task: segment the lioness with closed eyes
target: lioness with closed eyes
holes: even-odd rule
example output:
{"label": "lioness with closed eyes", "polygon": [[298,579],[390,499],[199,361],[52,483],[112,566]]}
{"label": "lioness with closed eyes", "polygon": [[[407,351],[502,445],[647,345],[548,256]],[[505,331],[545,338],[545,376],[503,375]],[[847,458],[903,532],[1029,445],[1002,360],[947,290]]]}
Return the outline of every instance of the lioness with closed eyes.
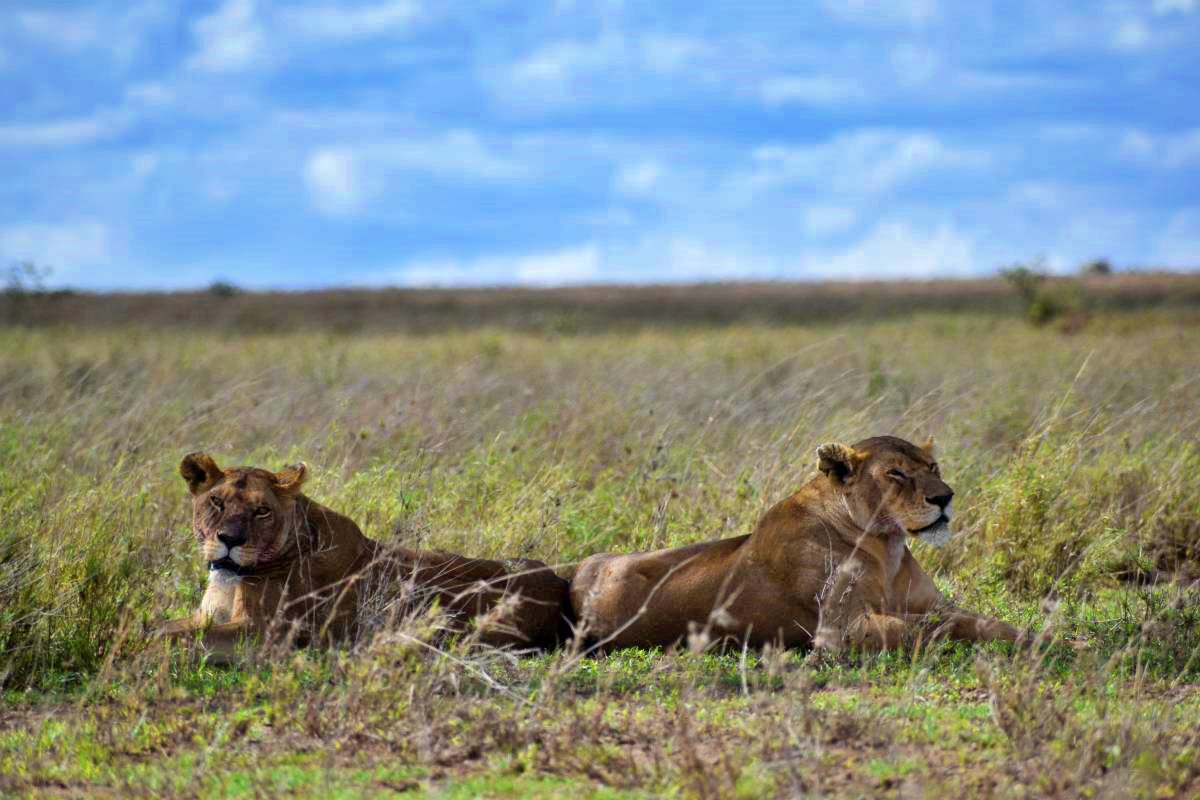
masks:
{"label": "lioness with closed eyes", "polygon": [[385,592],[438,602],[458,631],[476,623],[479,642],[495,646],[542,647],[552,646],[565,626],[567,584],[541,562],[521,558],[503,562],[469,558],[449,553],[384,546],[366,537],[352,520],[305,496],[300,490],[307,473],[303,463],[274,472],[252,467],[221,469],[207,453],[192,453],[184,458],[179,468],[193,499],[193,530],[208,568],[208,584],[198,610],[188,617],[168,623],[159,632],[176,638],[200,635],[207,650],[220,661],[230,658],[238,641],[248,635],[264,635],[274,627],[297,642],[325,644],[350,638],[356,633],[360,599],[365,592]]}
{"label": "lioness with closed eyes", "polygon": [[670,646],[701,630],[712,640],[747,641],[752,644],[810,645],[835,650],[848,645],[874,650],[896,647],[908,632],[921,625],[931,635],[975,641],[1018,639],[1018,630],[1011,625],[951,606],[918,564],[907,544],[917,538],[938,545],[948,540],[953,491],[941,476],[931,441],[922,447],[889,435],[849,444],[826,444],[817,449],[818,471],[799,491],[769,509],[750,535],[646,553],[594,555],[579,564],[569,592],[575,615],[596,647]]}

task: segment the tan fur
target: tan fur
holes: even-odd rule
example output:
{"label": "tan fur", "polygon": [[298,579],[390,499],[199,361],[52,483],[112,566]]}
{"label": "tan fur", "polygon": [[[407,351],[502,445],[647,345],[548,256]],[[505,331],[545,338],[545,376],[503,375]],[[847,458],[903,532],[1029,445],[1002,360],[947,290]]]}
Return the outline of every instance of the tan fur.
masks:
{"label": "tan fur", "polygon": [[940,479],[931,451],[894,437],[875,437],[853,445],[827,444],[818,449],[819,472],[797,492],[768,510],[751,535],[647,553],[595,555],[581,562],[571,583],[570,598],[576,617],[596,646],[669,646],[692,634],[706,635],[710,641],[733,639],[753,644],[778,643],[836,649],[848,644],[867,649],[893,648],[918,626],[930,634],[970,640],[1017,639],[1018,631],[1012,626],[951,607],[913,557],[906,540],[928,525],[940,530],[942,510],[927,497],[947,503],[953,491]]}
{"label": "tan fur", "polygon": [[405,597],[420,602],[438,601],[458,630],[475,620],[481,642],[496,646],[549,646],[555,642],[567,612],[566,583],[541,562],[522,559],[505,562],[468,558],[444,552],[385,547],[365,537],[354,521],[308,498],[299,491],[307,470],[302,464],[276,472],[253,468],[220,469],[210,457],[202,453],[187,455],[180,468],[193,496],[193,526],[204,560],[225,568],[209,570],[209,583],[198,610],[189,617],[165,624],[162,634],[187,637],[202,631],[205,646],[220,658],[228,658],[241,637],[276,632],[300,642],[329,643],[356,633],[360,601]]}

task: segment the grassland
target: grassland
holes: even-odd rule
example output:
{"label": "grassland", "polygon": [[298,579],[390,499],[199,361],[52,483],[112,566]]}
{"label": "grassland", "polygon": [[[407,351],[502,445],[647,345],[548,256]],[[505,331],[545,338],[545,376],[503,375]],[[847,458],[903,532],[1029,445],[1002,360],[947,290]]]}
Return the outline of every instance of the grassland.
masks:
{"label": "grassland", "polygon": [[[1194,277],[1103,284],[1069,328],[1030,326],[996,283],[941,287],[929,299],[916,287],[710,289],[588,294],[380,295],[19,298],[0,333],[0,795],[371,796],[402,792],[448,797],[998,796],[1200,797],[1200,285]],[[191,610],[202,591],[205,570],[189,538],[190,504],[176,468],[182,454],[203,447],[224,463],[310,464],[309,495],[353,517],[376,539],[495,556],[529,555],[565,566],[592,552],[668,546],[747,532],[762,512],[805,480],[818,442],[884,433],[937,436],[943,470],[958,493],[956,537],[948,549],[915,552],[961,603],[1044,633],[1034,650],[941,644],[877,656],[818,657],[798,652],[621,652],[593,659],[567,652],[519,657],[449,645],[436,651],[407,636],[382,635],[350,651],[275,654],[230,670],[206,666],[146,636],[157,620]]]}

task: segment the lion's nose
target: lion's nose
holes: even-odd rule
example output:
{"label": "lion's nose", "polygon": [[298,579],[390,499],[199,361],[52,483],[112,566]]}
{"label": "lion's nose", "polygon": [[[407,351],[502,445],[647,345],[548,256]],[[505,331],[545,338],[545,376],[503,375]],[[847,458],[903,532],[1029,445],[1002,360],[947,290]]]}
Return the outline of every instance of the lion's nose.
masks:
{"label": "lion's nose", "polygon": [[948,506],[951,501],[953,496],[953,492],[949,492],[945,494],[934,496],[927,496],[926,498],[927,502],[936,505],[943,510]]}
{"label": "lion's nose", "polygon": [[222,533],[217,535],[217,539],[229,549],[244,544],[246,540],[245,535],[241,533],[231,534]]}

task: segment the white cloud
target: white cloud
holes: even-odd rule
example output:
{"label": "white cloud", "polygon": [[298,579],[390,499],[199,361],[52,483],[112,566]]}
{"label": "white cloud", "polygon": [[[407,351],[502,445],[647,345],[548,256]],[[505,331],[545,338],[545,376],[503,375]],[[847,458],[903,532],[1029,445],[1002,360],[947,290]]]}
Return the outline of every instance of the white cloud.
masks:
{"label": "white cloud", "polygon": [[942,225],[931,231],[921,231],[903,222],[883,222],[857,243],[846,249],[819,256],[809,256],[805,261],[805,272],[833,279],[910,278],[971,274],[976,266],[975,249],[973,241],[950,226]]}
{"label": "white cloud", "polygon": [[611,206],[593,211],[589,211],[571,216],[573,221],[577,221],[581,224],[590,227],[612,229],[628,228],[637,222],[637,218],[629,209],[619,206]]}
{"label": "white cloud", "polygon": [[51,277],[57,282],[68,281],[90,268],[106,265],[112,256],[112,236],[107,224],[92,220],[82,220],[73,222],[52,224],[40,223],[18,224],[0,228],[0,262],[20,261],[27,260],[51,267],[54,271]]}
{"label": "white cloud", "polygon": [[523,257],[516,260],[514,270],[517,281],[522,284],[539,285],[560,285],[585,282],[596,279],[598,274],[599,258],[598,250],[594,244],[588,244],[583,246]]}
{"label": "white cloud", "polygon": [[77,50],[88,46],[97,40],[98,32],[98,23],[96,18],[90,14],[61,12],[28,11],[15,14],[16,23],[27,35],[40,39],[52,45],[65,50]]}
{"label": "white cloud", "polygon": [[1197,0],[1154,0],[1153,5],[1153,11],[1157,14],[1167,14],[1176,12],[1185,14],[1190,13],[1195,10],[1200,2]]}
{"label": "white cloud", "polygon": [[815,206],[804,209],[802,216],[802,223],[807,232],[815,236],[824,236],[843,232],[853,226],[857,220],[858,214],[853,208],[838,206]]}
{"label": "white cloud", "polygon": [[1155,266],[1195,269],[1200,268],[1200,207],[1191,207],[1182,209],[1172,214],[1166,226],[1155,238],[1154,255],[1158,261]]}
{"label": "white cloud", "polygon": [[1151,41],[1151,31],[1141,20],[1131,19],[1121,23],[1114,32],[1112,40],[1113,46],[1120,50],[1127,51],[1138,51],[1144,49]]}
{"label": "white cloud", "polygon": [[90,117],[60,120],[49,122],[0,126],[0,147],[53,147],[75,145],[102,139],[118,134],[126,125],[124,116],[108,113],[100,113]]}
{"label": "white cloud", "polygon": [[367,202],[380,195],[389,180],[402,180],[404,174],[420,173],[446,180],[471,181],[500,181],[521,179],[528,174],[528,167],[519,160],[498,153],[471,131],[453,130],[436,136],[383,138],[319,148],[309,155],[304,167],[304,180],[313,204],[321,211],[332,216],[344,216],[363,210]]}
{"label": "white cloud", "polygon": [[[1085,88],[1092,85],[1092,79],[1075,76],[1065,76],[1042,73],[1034,71],[1001,71],[968,69],[954,74],[954,83],[963,89],[970,91],[1015,91],[1061,89],[1060,90]],[[1069,127],[1062,124],[1062,128]]]}
{"label": "white cloud", "polygon": [[892,47],[889,58],[896,79],[901,85],[910,87],[923,86],[934,80],[942,70],[942,58],[938,51],[932,47],[905,42]]}
{"label": "white cloud", "polygon": [[592,242],[578,246],[544,252],[514,255],[485,256],[466,260],[449,260],[415,263],[387,273],[363,276],[363,282],[369,284],[389,283],[410,286],[475,286],[520,284],[535,286],[552,286],[585,283],[598,280],[600,272],[600,255],[598,247]]}
{"label": "white cloud", "polygon": [[1037,132],[1039,137],[1047,141],[1054,142],[1080,143],[1092,140],[1104,133],[1104,129],[1091,124],[1069,122],[1071,123],[1052,123],[1041,127]]}
{"label": "white cloud", "polygon": [[199,48],[188,61],[189,68],[207,72],[230,72],[247,68],[261,58],[265,42],[264,34],[256,19],[254,0],[227,0],[213,13],[196,21],[192,27],[193,34]]}
{"label": "white cloud", "polygon": [[760,91],[763,99],[768,105],[780,105],[792,103],[826,106],[863,101],[867,95],[860,83],[854,79],[830,75],[780,75],[768,78],[762,83]]}
{"label": "white cloud", "polygon": [[322,212],[332,216],[342,216],[358,210],[368,194],[359,177],[354,156],[349,151],[338,149],[322,149],[312,154],[305,165],[304,180],[313,204]]}
{"label": "white cloud", "polygon": [[348,6],[344,4],[308,6],[285,10],[282,14],[282,21],[289,28],[300,34],[316,38],[332,38],[349,39],[373,36],[407,28],[419,17],[421,8],[415,0],[390,0],[392,1],[358,6]]}
{"label": "white cloud", "polygon": [[388,168],[469,178],[504,179],[520,177],[526,172],[525,166],[516,160],[499,154],[491,147],[485,144],[475,132],[464,130],[452,130],[438,136],[423,138],[401,138],[377,141],[363,148],[363,158]]}
{"label": "white cloud", "polygon": [[682,76],[710,49],[704,41],[687,37],[649,35],[634,38],[621,33],[607,32],[593,39],[555,41],[549,43],[510,63],[488,66],[482,76],[484,82],[499,98],[516,105],[541,105],[590,101],[595,102],[606,94],[623,92],[649,77]]}
{"label": "white cloud", "polygon": [[1052,211],[1064,206],[1069,199],[1076,199],[1076,193],[1057,183],[1048,181],[1022,181],[1012,185],[1008,192],[1008,202],[1042,211]]}
{"label": "white cloud", "polygon": [[876,0],[823,0],[823,6],[829,14],[844,20],[866,25],[898,25],[923,26],[936,20],[940,15],[938,0],[891,0],[887,3]]}
{"label": "white cloud", "polygon": [[512,283],[511,279],[507,279],[503,276],[485,272],[479,268],[478,263],[462,263],[448,260],[415,263],[395,271],[360,275],[354,283],[366,286],[445,287],[491,286]]}
{"label": "white cloud", "polygon": [[143,82],[127,86],[124,93],[127,99],[135,103],[147,106],[162,106],[170,104],[174,99],[175,93],[170,87],[161,82]]}
{"label": "white cloud", "polygon": [[[120,3],[75,3],[74,6],[104,6],[103,10],[32,10],[7,13],[0,29],[24,37],[29,43],[47,47],[71,55],[86,51],[90,56],[99,55],[120,68],[126,68],[139,56],[150,38],[147,34],[151,28],[163,26],[173,21],[175,12],[167,4],[151,0],[124,0]],[[49,7],[57,4],[43,2],[24,5]]]}
{"label": "white cloud", "polygon": [[[674,237],[667,244],[665,257],[650,260],[648,275],[671,281],[699,281],[732,280],[748,278],[757,274],[762,278],[761,265],[745,254],[732,252],[706,241],[685,237]],[[650,249],[655,249],[652,242]]]}
{"label": "white cloud", "polygon": [[515,84],[564,85],[579,75],[601,70],[623,62],[627,56],[624,36],[608,35],[592,41],[564,41],[545,45],[507,68],[507,78]]}
{"label": "white cloud", "polygon": [[654,189],[661,179],[663,171],[660,165],[654,161],[643,161],[620,168],[614,180],[614,187],[619,191],[629,194],[644,194]]}
{"label": "white cloud", "polygon": [[158,154],[146,152],[135,155],[131,160],[131,169],[134,176],[140,179],[147,177],[157,170],[161,162],[161,158]]}
{"label": "white cloud", "polygon": [[444,260],[415,263],[387,273],[362,276],[366,284],[395,284],[415,286],[475,286],[498,285],[555,286],[608,282],[663,282],[725,280],[770,276],[768,265],[737,249],[728,249],[713,241],[680,234],[655,234],[639,239],[602,245],[592,242],[556,250],[522,254],[485,256],[463,260]]}
{"label": "white cloud", "polygon": [[680,36],[649,35],[642,38],[638,44],[640,61],[652,72],[662,74],[670,74],[685,68],[708,52],[709,48],[702,40]]}
{"label": "white cloud", "polygon": [[975,169],[985,167],[991,160],[986,152],[949,146],[931,134],[922,132],[903,133],[884,130],[868,129],[840,135],[825,143],[803,146],[768,145],[757,148],[751,155],[761,167],[748,178],[749,189],[767,188],[796,181],[817,183],[841,192],[861,194],[883,192],[929,171],[948,168]]}
{"label": "white cloud", "polygon": [[1119,149],[1120,154],[1126,159],[1163,168],[1180,168],[1200,165],[1200,128],[1195,128],[1177,133],[1156,135],[1139,130],[1128,131],[1122,139]]}

